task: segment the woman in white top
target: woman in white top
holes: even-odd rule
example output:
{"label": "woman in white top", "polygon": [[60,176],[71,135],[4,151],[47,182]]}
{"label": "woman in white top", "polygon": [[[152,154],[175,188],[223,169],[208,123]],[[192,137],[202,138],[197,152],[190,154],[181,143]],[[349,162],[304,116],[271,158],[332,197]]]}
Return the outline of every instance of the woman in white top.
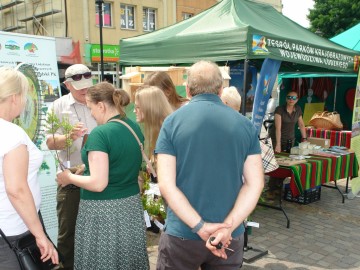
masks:
{"label": "woman in white top", "polygon": [[[43,158],[42,152],[35,146],[23,129],[11,122],[20,115],[25,106],[27,93],[29,86],[27,78],[21,73],[14,69],[6,67],[1,67],[0,70],[0,227],[9,240],[13,242],[24,235],[31,233],[35,236],[37,244],[41,252],[41,259],[44,261],[51,259],[54,264],[58,264],[58,254],[52,243],[47,239],[38,215],[41,199],[39,182],[37,180],[37,173],[42,162]],[[0,236],[0,269],[20,269],[19,264],[15,255],[4,240]]]}

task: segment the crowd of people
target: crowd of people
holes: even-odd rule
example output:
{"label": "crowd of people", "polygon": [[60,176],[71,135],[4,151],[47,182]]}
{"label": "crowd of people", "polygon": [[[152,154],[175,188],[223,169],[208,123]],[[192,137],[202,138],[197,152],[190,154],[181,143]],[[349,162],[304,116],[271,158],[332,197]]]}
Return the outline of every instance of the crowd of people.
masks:
{"label": "crowd of people", "polygon": [[[71,112],[70,122],[73,127],[69,135],[60,129],[45,139],[49,149],[59,151],[60,162],[56,179],[58,185],[57,196],[58,234],[57,246],[61,261],[55,248],[45,235],[38,216],[40,205],[40,189],[37,175],[42,159],[42,154],[22,129],[10,122],[24,110],[28,84],[24,75],[12,68],[0,68],[0,128],[9,132],[0,132],[0,228],[13,241],[26,234],[34,234],[43,260],[49,259],[61,269],[150,269],[146,246],[146,235],[143,209],[140,194],[142,186],[139,176],[142,164],[142,154],[138,141],[145,145],[145,151],[154,166],[161,194],[166,203],[167,217],[160,239],[157,269],[237,269],[242,266],[244,238],[244,221],[255,208],[264,185],[264,176],[259,143],[255,129],[249,119],[239,113],[242,98],[235,87],[223,88],[223,79],[219,68],[214,62],[198,61],[188,71],[186,86],[187,98],[179,96],[169,75],[163,71],[151,73],[144,81],[144,85],[136,91],[134,112],[136,116],[136,121],[129,120],[124,110],[131,100],[126,91],[116,88],[108,82],[93,83],[90,69],[82,64],[71,65],[66,71],[64,84],[70,92],[54,101],[48,110],[62,120],[65,112]],[[0,269],[20,269],[13,252],[0,237]],[[67,141],[72,140],[70,160],[68,160]]]}

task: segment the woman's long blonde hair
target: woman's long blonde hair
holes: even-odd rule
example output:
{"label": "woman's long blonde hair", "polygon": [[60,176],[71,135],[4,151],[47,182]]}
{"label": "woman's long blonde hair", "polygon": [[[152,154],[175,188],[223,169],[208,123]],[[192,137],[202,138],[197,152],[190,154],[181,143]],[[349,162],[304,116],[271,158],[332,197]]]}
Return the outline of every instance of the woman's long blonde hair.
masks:
{"label": "woman's long blonde hair", "polygon": [[145,140],[145,147],[149,155],[152,156],[154,151],[157,139],[163,122],[166,117],[173,112],[173,110],[165,95],[162,90],[155,86],[144,86],[137,90],[135,96],[135,100],[139,108],[143,115],[143,121]]}

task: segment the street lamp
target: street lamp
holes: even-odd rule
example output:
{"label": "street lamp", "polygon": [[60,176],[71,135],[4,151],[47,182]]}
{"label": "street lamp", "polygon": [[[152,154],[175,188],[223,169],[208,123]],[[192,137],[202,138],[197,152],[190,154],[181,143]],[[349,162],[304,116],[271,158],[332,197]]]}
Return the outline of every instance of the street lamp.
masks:
{"label": "street lamp", "polygon": [[103,81],[104,77],[104,68],[103,49],[103,38],[102,34],[103,24],[103,12],[102,12],[104,1],[102,0],[95,0],[96,5],[98,6],[99,20],[100,38],[100,64],[101,74],[100,81]]}

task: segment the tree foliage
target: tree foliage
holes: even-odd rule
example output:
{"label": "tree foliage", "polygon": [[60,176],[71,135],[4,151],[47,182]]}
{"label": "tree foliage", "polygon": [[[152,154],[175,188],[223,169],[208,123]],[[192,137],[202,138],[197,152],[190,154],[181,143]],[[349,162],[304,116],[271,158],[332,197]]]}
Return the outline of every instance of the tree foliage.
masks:
{"label": "tree foliage", "polygon": [[360,23],[360,1],[356,0],[314,0],[314,8],[310,10],[309,16],[307,16],[310,22],[310,30],[314,32],[321,31],[322,35],[326,38],[330,38],[341,33],[354,26]]}

